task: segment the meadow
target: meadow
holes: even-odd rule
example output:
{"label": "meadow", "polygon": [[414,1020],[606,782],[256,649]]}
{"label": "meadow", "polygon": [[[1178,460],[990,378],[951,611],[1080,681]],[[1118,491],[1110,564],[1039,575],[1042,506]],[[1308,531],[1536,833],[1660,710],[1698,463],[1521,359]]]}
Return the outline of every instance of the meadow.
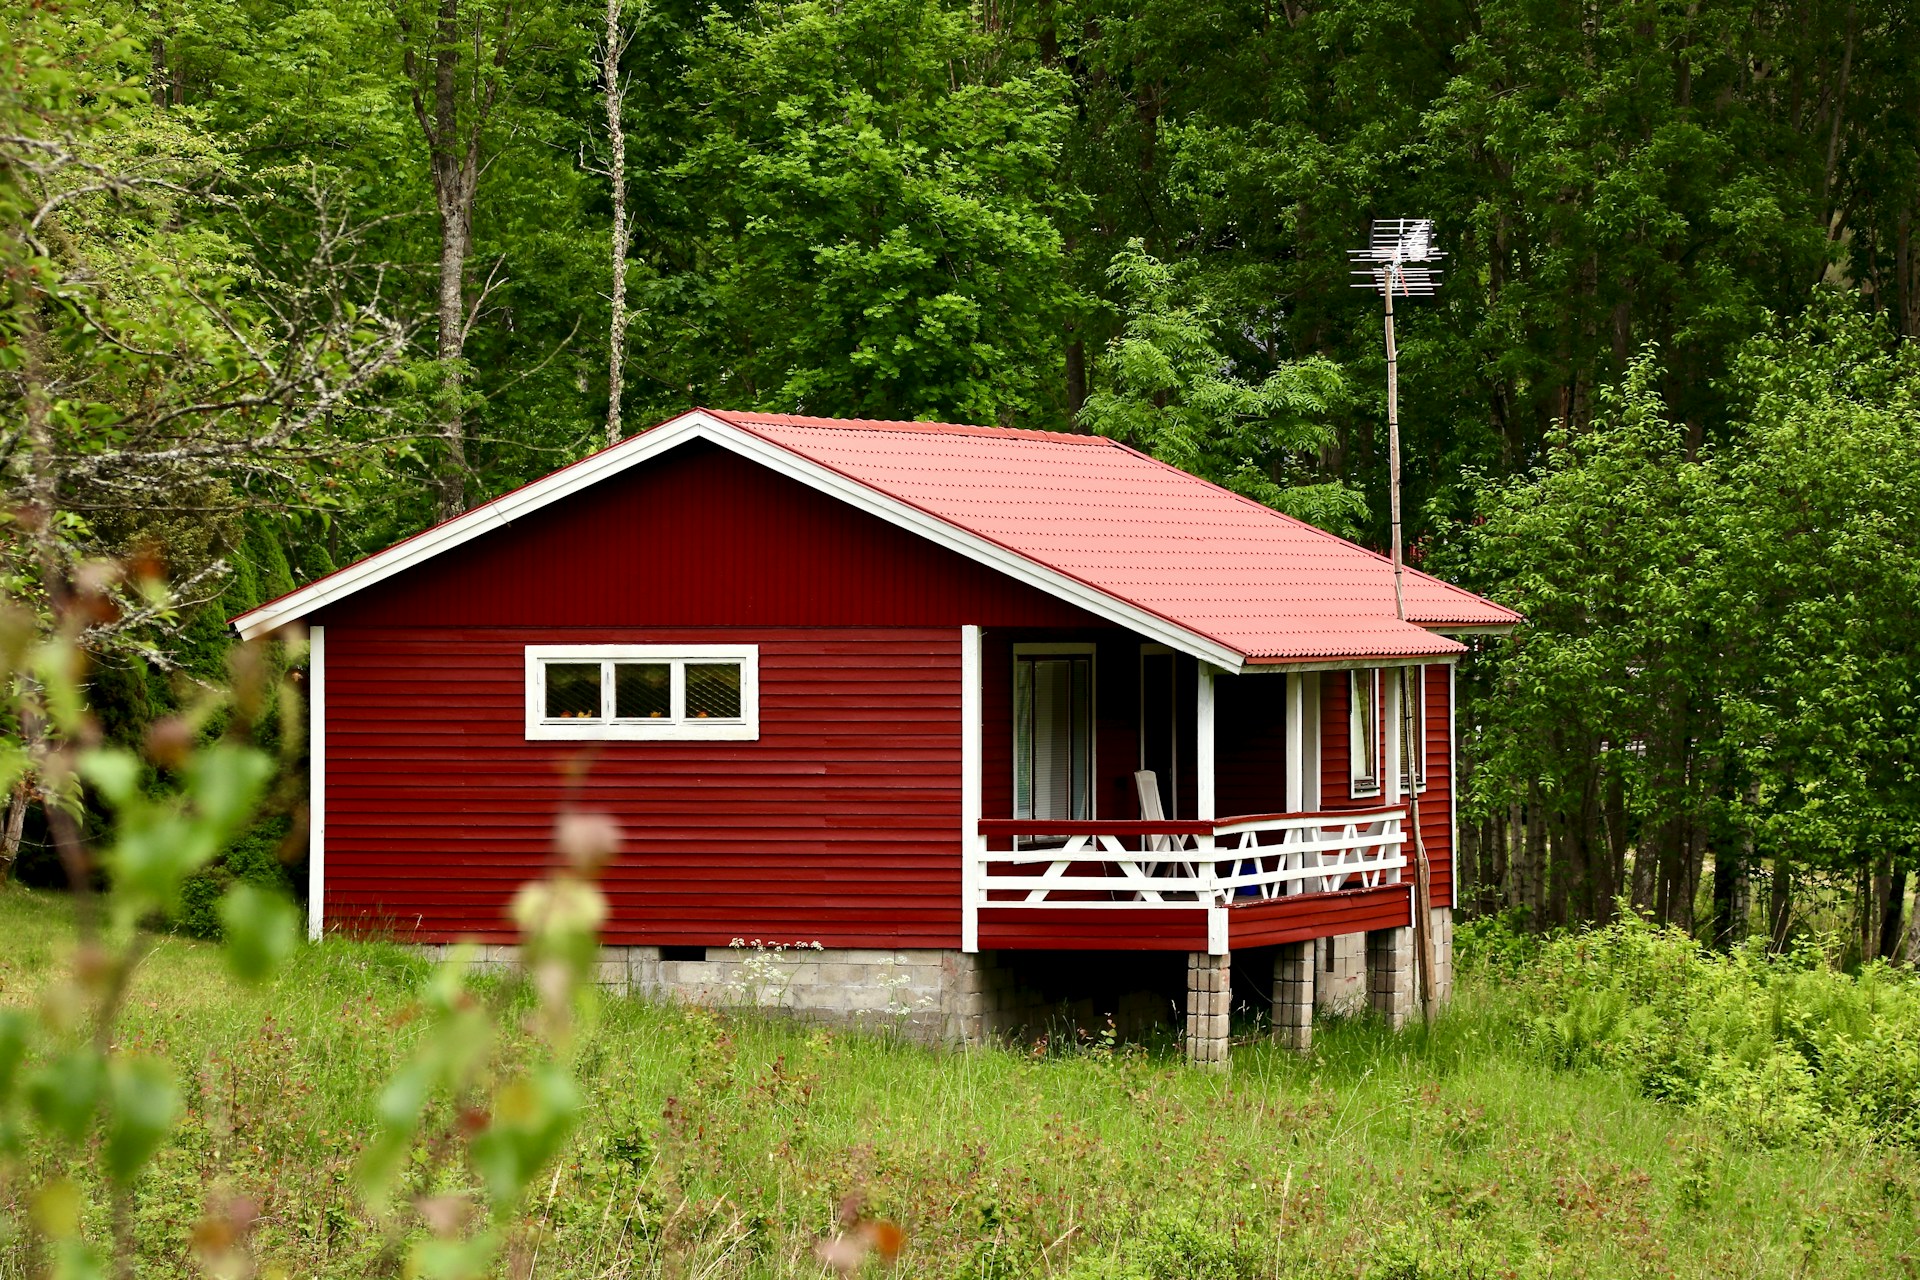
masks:
{"label": "meadow", "polygon": [[[1579,983],[1578,964],[1536,954],[1469,969],[1453,1007],[1434,1028],[1391,1034],[1366,1019],[1320,1025],[1315,1053],[1303,1060],[1247,1036],[1224,1079],[1189,1070],[1168,1047],[1132,1048],[1093,1037],[970,1051],[927,1050],[883,1033],[831,1032],[757,1015],[603,998],[579,1066],[588,1102],[582,1126],[521,1212],[540,1227],[531,1273],[550,1277],[822,1275],[814,1249],[854,1207],[905,1232],[891,1272],[906,1277],[1369,1278],[1705,1276],[1881,1277],[1920,1274],[1920,1158],[1853,1123],[1767,1131],[1689,1099],[1653,1097],[1646,1070],[1603,1046],[1616,1023],[1653,1037],[1657,1029],[1528,990],[1518,971]],[[264,988],[235,985],[213,945],[160,935],[137,973],[122,1025],[123,1044],[167,1055],[189,1072],[187,1113],[138,1185],[140,1275],[201,1275],[208,1207],[244,1199],[262,1276],[397,1275],[405,1235],[425,1230],[410,1209],[383,1228],[350,1190],[352,1162],[374,1126],[374,1097],[422,1032],[415,995],[429,968],[395,945],[334,940],[304,949]],[[69,974],[74,922],[64,895],[0,890],[0,1003],[26,1005]],[[57,1170],[32,1146],[4,1173],[8,1218],[21,1221],[23,1188]],[[27,1233],[0,1239],[0,1278],[34,1274],[44,1262]],[[414,1189],[416,1204],[461,1187],[457,1167]],[[487,989],[510,1009],[528,1000],[511,984]],[[419,1149],[417,1170],[445,1168]],[[87,1221],[105,1213],[92,1187]]]}

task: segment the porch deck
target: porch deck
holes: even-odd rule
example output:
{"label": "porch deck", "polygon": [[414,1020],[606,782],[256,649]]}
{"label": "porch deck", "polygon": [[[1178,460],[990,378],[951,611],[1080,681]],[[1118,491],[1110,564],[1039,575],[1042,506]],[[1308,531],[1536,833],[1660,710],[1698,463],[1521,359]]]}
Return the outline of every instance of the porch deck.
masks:
{"label": "porch deck", "polygon": [[1411,913],[1410,888],[1405,876],[1406,809],[1395,808],[1234,816],[1214,819],[1151,821],[981,819],[967,865],[964,926],[968,949],[1109,948],[1224,953],[1237,949],[1406,925]]}

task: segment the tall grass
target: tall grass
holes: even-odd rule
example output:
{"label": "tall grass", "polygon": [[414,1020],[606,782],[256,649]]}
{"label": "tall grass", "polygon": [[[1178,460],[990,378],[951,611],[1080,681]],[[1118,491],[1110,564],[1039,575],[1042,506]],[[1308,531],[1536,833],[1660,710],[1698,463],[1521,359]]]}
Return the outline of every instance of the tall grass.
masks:
{"label": "tall grass", "polygon": [[[1647,1098],[1644,1078],[1603,1054],[1549,1067],[1537,1025],[1550,1012],[1511,975],[1464,979],[1455,1008],[1433,1028],[1392,1035],[1365,1020],[1323,1026],[1307,1060],[1257,1043],[1238,1046],[1229,1078],[1194,1073],[1169,1054],[1120,1049],[941,1051],[750,1016],[616,999],[603,1001],[583,1067],[590,1111],[566,1158],[525,1210],[546,1228],[533,1271],[542,1276],[765,1277],[820,1274],[811,1252],[851,1199],[908,1231],[895,1271],[909,1277],[1369,1277],[1373,1280],[1483,1276],[1887,1276],[1913,1273],[1920,1163],[1904,1149],[1836,1128],[1767,1147],[1717,1116]],[[166,938],[139,972],[126,1028],[198,1068],[187,1119],[141,1186],[139,1238],[147,1275],[193,1274],[188,1233],[211,1196],[246,1195],[261,1205],[255,1252],[290,1277],[388,1274],[394,1263],[348,1187],[348,1168],[372,1129],[372,1095],[421,1032],[410,1010],[424,966],[398,947],[333,941],[307,951],[260,993],[233,987],[209,946]],[[20,1004],[65,973],[71,932],[61,899],[13,890],[0,894],[0,1000]],[[0,1277],[24,1276],[38,1264],[20,1240],[0,1241]]]}
{"label": "tall grass", "polygon": [[1723,955],[1703,949],[1690,936],[1628,916],[1608,927],[1519,946],[1486,929],[1479,940],[1487,974],[1514,1000],[1524,1038],[1551,1066],[1589,1067],[1632,1081],[1645,1093],[1715,1119],[1742,1141],[1774,1145],[1812,1141],[1920,1146],[1920,975],[1876,961],[1849,975],[1827,963],[1831,948],[1812,937],[1785,955],[1769,955],[1759,939]]}

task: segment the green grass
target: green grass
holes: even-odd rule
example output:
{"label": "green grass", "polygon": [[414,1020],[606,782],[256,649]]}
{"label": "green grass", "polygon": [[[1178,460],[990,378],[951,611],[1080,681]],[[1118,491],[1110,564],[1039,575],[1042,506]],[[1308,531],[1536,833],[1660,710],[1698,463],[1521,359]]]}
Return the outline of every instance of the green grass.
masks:
{"label": "green grass", "polygon": [[[550,1225],[534,1267],[536,1276],[818,1276],[811,1252],[848,1194],[907,1228],[900,1276],[1374,1277],[1889,1276],[1917,1274],[1920,1160],[1877,1146],[1744,1148],[1713,1123],[1643,1098],[1620,1076],[1547,1070],[1513,1038],[1505,994],[1470,982],[1439,1027],[1395,1036],[1365,1022],[1320,1027],[1317,1052],[1305,1061],[1256,1043],[1237,1049],[1230,1078],[1205,1076],[1161,1055],[929,1051],[885,1039],[607,999],[583,1065],[589,1102],[583,1130],[526,1211]],[[139,1234],[147,1275],[195,1274],[186,1241],[210,1200],[239,1193],[262,1206],[253,1246],[264,1263],[291,1276],[366,1276],[382,1269],[381,1236],[350,1193],[349,1172],[378,1088],[420,1031],[407,1012],[425,967],[395,947],[337,942],[305,950],[270,988],[244,991],[227,978],[214,947],[169,937],[140,968],[122,1040],[172,1057],[188,1085],[188,1116],[140,1185]],[[72,914],[58,895],[0,892],[0,1002],[24,1004],[66,975]],[[33,1150],[5,1177],[10,1218],[22,1188],[52,1170],[53,1155]],[[31,1274],[37,1264],[29,1241],[0,1238],[0,1278]]]}

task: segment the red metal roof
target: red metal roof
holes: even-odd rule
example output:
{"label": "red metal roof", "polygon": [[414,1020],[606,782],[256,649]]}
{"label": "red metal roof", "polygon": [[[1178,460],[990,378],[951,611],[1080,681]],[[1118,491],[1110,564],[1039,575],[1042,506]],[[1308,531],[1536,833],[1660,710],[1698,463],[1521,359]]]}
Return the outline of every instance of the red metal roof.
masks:
{"label": "red metal roof", "polygon": [[711,416],[1094,588],[1230,647],[1255,661],[1448,655],[1462,646],[1428,628],[1508,626],[1521,620],[1516,613],[1426,574],[1406,571],[1407,623],[1396,618],[1390,562],[1386,558],[1158,461],[1119,442],[1101,437],[935,423],[846,420],[707,410]]}

